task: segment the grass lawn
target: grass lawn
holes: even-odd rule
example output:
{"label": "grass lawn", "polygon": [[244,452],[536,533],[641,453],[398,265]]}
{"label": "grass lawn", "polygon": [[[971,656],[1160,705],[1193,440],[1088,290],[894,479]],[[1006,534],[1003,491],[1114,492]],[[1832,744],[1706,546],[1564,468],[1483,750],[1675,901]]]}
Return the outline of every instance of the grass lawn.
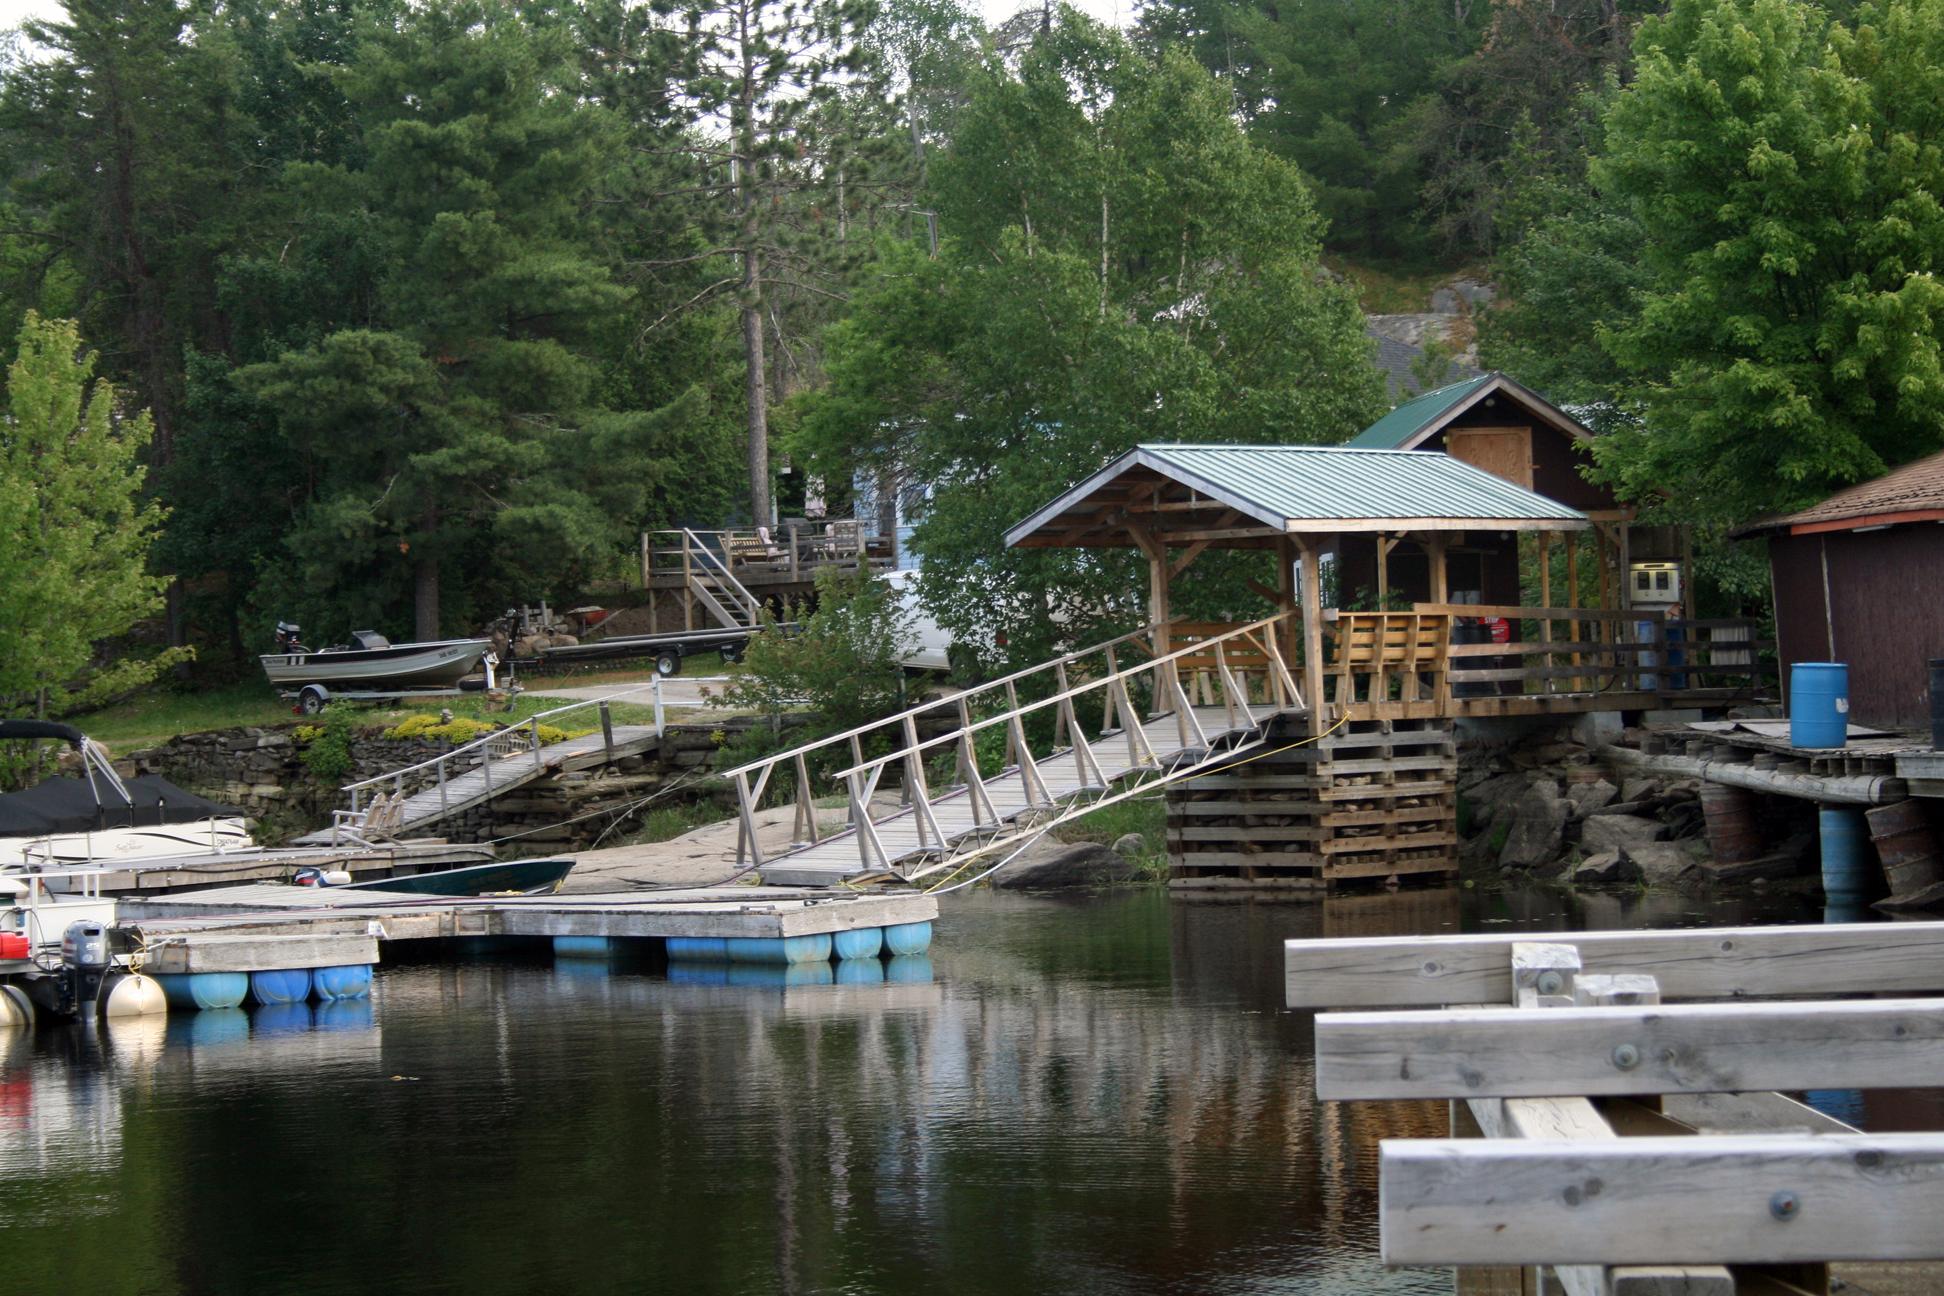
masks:
{"label": "grass lawn", "polygon": [[[66,719],[119,755],[154,745],[181,734],[245,726],[269,726],[296,723],[300,718],[263,683],[248,682],[195,693],[156,687],[97,711]],[[486,698],[479,693],[427,698],[390,706],[352,703],[360,728],[387,728],[418,712],[448,710],[456,715],[508,723],[570,704],[559,699],[522,694],[514,699],[509,710],[489,713]],[[590,704],[550,721],[573,734],[599,729],[598,710]],[[652,724],[653,704],[616,703],[609,708],[616,724]]]}

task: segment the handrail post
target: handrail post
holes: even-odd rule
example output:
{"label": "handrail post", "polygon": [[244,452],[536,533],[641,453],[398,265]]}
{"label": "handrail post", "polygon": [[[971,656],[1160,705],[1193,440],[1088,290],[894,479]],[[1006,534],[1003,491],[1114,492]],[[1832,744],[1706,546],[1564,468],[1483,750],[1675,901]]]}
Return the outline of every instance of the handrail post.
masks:
{"label": "handrail post", "polygon": [[603,699],[597,703],[606,759],[611,765],[615,759],[613,727],[610,707],[607,700]]}
{"label": "handrail post", "polygon": [[665,733],[666,726],[662,683],[662,678],[657,674],[653,680],[653,693],[654,727],[657,738],[661,738]]}
{"label": "handrail post", "polygon": [[446,763],[442,755],[436,763],[437,784],[439,793],[441,813],[442,817],[449,813]]}

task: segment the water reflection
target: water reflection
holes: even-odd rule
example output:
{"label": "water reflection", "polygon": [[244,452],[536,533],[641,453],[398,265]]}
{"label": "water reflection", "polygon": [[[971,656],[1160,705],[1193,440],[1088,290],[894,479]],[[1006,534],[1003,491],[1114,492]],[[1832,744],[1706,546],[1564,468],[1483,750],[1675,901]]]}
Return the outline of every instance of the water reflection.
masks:
{"label": "water reflection", "polygon": [[1453,890],[1304,903],[1179,903],[1152,891],[1083,900],[969,895],[948,906],[932,956],[793,969],[549,959],[514,952],[386,969],[371,1001],[172,1017],[139,1040],[58,1030],[0,1040],[0,1251],[22,1291],[64,1282],[74,1255],[112,1255],[127,1290],[327,1292],[405,1291],[988,1292],[1425,1292],[1449,1290],[1447,1273],[1386,1271],[1376,1262],[1376,1146],[1383,1137],[1443,1134],[1442,1104],[1322,1104],[1313,1099],[1311,1017],[1284,1009],[1280,944],[1286,937],[1750,921],[1697,903],[1472,896]]}

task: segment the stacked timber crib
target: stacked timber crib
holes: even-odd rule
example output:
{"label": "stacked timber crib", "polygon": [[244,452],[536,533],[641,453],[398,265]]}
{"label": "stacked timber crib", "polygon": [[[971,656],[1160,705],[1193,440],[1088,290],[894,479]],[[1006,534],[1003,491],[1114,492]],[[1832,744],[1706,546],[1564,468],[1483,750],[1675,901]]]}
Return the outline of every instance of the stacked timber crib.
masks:
{"label": "stacked timber crib", "polygon": [[1296,726],[1277,726],[1262,752],[1169,787],[1166,797],[1171,886],[1185,890],[1330,891],[1412,878],[1441,879],[1456,872],[1456,744],[1453,721],[1439,718],[1347,720],[1318,740],[1305,740]]}

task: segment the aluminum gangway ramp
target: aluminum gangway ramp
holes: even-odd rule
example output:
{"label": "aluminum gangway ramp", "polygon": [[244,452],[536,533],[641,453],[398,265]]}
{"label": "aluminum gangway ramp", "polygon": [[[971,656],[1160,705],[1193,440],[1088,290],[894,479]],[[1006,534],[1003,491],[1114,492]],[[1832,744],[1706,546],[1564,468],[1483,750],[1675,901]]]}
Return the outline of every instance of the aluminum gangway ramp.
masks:
{"label": "aluminum gangway ramp", "polygon": [[[1100,807],[1194,775],[1265,744],[1272,722],[1307,711],[1278,641],[1292,613],[1240,626],[1153,626],[918,706],[873,724],[770,756],[726,772],[736,792],[741,823],[736,860],[775,886],[831,886],[871,879],[914,880],[967,865]],[[787,800],[795,803],[793,839],[785,849],[764,854],[756,832],[756,811]],[[816,803],[834,796],[848,807],[848,825],[836,832],[818,830]],[[901,785],[895,803],[880,793],[890,781]]]}
{"label": "aluminum gangway ramp", "polygon": [[[665,726],[659,679],[599,698],[586,699],[523,719],[502,729],[418,763],[344,786],[351,809],[333,811],[331,827],[296,838],[293,844],[335,846],[393,839],[490,801],[548,774],[597,767],[656,746]],[[610,709],[614,705],[637,706],[653,701],[653,724],[616,724]],[[595,731],[550,744],[540,732],[545,725],[576,725],[575,712],[579,721],[599,724]]]}

